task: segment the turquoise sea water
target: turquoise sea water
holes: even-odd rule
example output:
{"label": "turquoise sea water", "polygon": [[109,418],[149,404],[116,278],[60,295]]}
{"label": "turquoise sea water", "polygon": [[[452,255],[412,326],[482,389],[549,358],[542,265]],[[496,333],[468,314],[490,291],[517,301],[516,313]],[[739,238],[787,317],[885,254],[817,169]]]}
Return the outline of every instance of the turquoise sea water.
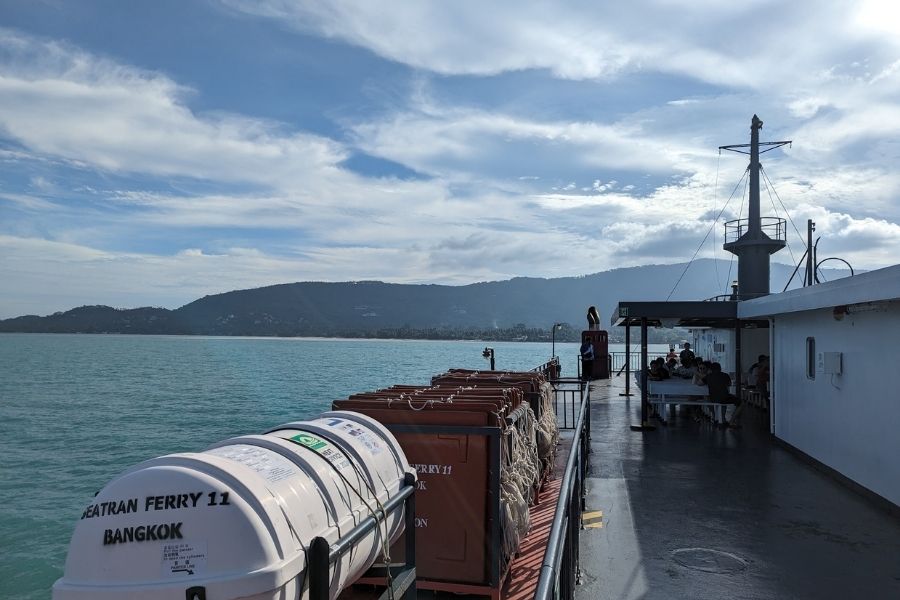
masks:
{"label": "turquoise sea water", "polygon": [[[119,472],[140,461],[171,452],[196,451],[227,437],[261,431],[287,421],[310,417],[329,408],[331,401],[355,392],[401,383],[426,384],[431,375],[450,367],[487,368],[488,362],[480,356],[485,342],[346,340],[149,336],[0,334],[0,549],[0,598],[49,598],[51,584],[62,575],[68,543],[76,521],[95,493]],[[498,368],[527,369],[548,360],[550,344],[493,342]],[[577,346],[559,343],[556,350],[574,368]]]}
{"label": "turquoise sea water", "polygon": [[[331,401],[351,393],[402,383],[427,384],[431,375],[453,367],[487,369],[488,362],[480,356],[485,342],[348,340],[155,336],[0,334],[0,598],[49,598],[51,584],[62,575],[69,540],[76,521],[97,490],[122,470],[140,461],[168,453],[200,450],[227,437],[258,432],[291,420],[308,418],[330,408]],[[498,369],[528,369],[549,359],[550,343],[492,343]],[[557,343],[565,376],[574,376],[578,345]]]}

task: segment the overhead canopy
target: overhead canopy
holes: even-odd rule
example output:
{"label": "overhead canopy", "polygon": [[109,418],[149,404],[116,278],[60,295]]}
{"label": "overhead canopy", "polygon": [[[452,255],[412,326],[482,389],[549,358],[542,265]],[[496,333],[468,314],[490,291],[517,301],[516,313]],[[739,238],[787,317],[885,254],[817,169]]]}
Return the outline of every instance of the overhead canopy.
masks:
{"label": "overhead canopy", "polygon": [[[640,326],[642,319],[646,317],[648,326],[696,328],[702,327],[717,328],[734,328],[737,323],[737,302],[733,301],[620,301],[611,319],[611,326]],[[758,326],[768,326],[765,320],[758,323],[750,321]]]}

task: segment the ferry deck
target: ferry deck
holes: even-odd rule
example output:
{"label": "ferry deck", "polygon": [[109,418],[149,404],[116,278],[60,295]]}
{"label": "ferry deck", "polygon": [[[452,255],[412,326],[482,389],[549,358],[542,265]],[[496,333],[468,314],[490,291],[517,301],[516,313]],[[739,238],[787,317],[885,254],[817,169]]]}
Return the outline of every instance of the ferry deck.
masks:
{"label": "ferry deck", "polygon": [[900,598],[900,518],[894,510],[856,492],[782,446],[769,435],[763,412],[747,407],[741,430],[720,429],[705,421],[698,422],[683,414],[652,432],[634,432],[628,427],[640,421],[640,396],[623,397],[625,375],[592,382],[590,389],[591,451],[587,476],[584,527],[580,535],[580,585],[576,586],[575,598],[647,600],[680,598],[803,599]]}

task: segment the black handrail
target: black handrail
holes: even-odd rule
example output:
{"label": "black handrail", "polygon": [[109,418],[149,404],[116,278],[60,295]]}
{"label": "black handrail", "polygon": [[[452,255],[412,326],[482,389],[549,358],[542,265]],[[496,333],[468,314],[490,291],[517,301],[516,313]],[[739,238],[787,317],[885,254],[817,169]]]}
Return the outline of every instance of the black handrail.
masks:
{"label": "black handrail", "polygon": [[[760,217],[760,230],[774,240],[781,241],[786,241],[786,219],[778,217]],[[750,220],[746,218],[729,221],[725,223],[725,243],[731,243],[736,241],[742,237],[750,228]]]}
{"label": "black handrail", "polygon": [[535,600],[551,600],[555,598],[570,599],[574,597],[574,587],[577,583],[579,567],[579,534],[581,527],[581,518],[584,507],[584,479],[587,473],[587,464],[589,449],[589,411],[590,399],[589,386],[585,386],[575,429],[575,437],[567,459],[553,521],[535,595]]}
{"label": "black handrail", "polygon": [[545,378],[549,380],[558,378],[560,371],[560,362],[558,356],[554,356],[548,361],[534,368],[530,369],[530,371],[543,374]]}
{"label": "black handrail", "polygon": [[311,541],[307,555],[307,573],[309,584],[309,599],[314,600],[329,600],[331,565],[354,548],[358,541],[375,529],[395,511],[402,510],[405,524],[404,539],[404,565],[388,565],[384,568],[372,567],[367,574],[386,577],[388,589],[384,591],[379,600],[397,599],[412,600],[416,599],[415,528],[415,497],[416,477],[411,473],[407,473],[404,479],[404,484],[396,494],[383,504],[383,508],[365,518],[332,545],[324,537],[316,537]]}
{"label": "black handrail", "polygon": [[550,381],[554,389],[553,407],[557,423],[560,429],[565,430],[574,430],[577,423],[577,413],[587,382],[575,379],[562,379]]}

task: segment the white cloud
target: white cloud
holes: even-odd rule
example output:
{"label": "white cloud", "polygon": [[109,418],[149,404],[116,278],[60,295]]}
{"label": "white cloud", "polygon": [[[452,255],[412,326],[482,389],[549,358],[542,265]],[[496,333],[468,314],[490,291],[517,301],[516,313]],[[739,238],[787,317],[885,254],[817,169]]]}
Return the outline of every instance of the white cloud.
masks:
{"label": "white cloud", "polygon": [[814,97],[805,97],[791,102],[787,105],[790,111],[795,117],[802,119],[807,119],[814,116],[820,109],[826,106],[826,102],[822,98]]}
{"label": "white cloud", "polygon": [[55,204],[42,198],[30,195],[9,193],[0,193],[0,200],[4,200],[8,202],[15,203],[21,207],[29,210],[38,211],[59,208]]}
{"label": "white cloud", "polygon": [[[606,6],[603,10],[512,3],[424,2],[395,6],[337,1],[325,3],[271,1],[237,6],[245,11],[273,17],[305,32],[342,40],[427,72],[485,76],[512,70],[545,69],[561,78],[584,80],[586,94],[626,82],[631,74],[676,76],[679,84],[636,106],[569,117],[563,108],[453,102],[420,74],[413,94],[380,112],[345,120],[347,140],[338,141],[252,116],[198,111],[190,107],[198,93],[163,73],[145,71],[63,45],[0,29],[0,134],[16,146],[0,150],[3,165],[64,163],[71,169],[119,176],[109,189],[91,189],[42,175],[24,176],[23,188],[0,195],[0,278],[14,289],[0,308],[7,315],[64,309],[82,303],[179,305],[203,294],[295,280],[374,279],[459,283],[523,275],[546,276],[574,275],[616,266],[687,260],[704,237],[746,164],[745,157],[716,156],[717,145],[746,142],[749,117],[755,110],[766,120],[765,139],[794,138],[794,147],[765,155],[764,163],[797,226],[814,217],[825,247],[865,269],[896,262],[900,216],[897,135],[900,131],[900,47],[872,17],[849,18],[847,4],[823,3],[814,15],[791,4],[747,42],[747,19],[773,9],[768,3],[660,2]],[[362,177],[341,166],[356,148],[430,176],[427,180]],[[176,233],[177,247],[135,250],[131,238],[166,238]],[[196,178],[204,191],[191,194],[163,184],[173,178]],[[720,223],[699,255],[722,257]],[[739,193],[726,214],[738,211]],[[762,212],[771,212],[765,190]]]}
{"label": "white cloud", "polygon": [[334,141],[305,133],[285,131],[277,124],[232,114],[194,114],[183,101],[192,93],[163,75],[123,66],[59,43],[41,41],[0,28],[0,86],[0,130],[33,152],[115,172],[126,172],[248,182],[285,187],[312,173],[324,172],[346,158],[346,152]]}
{"label": "white cloud", "polygon": [[565,2],[544,5],[507,0],[488,3],[472,0],[371,3],[363,0],[335,0],[325,3],[300,0],[223,0],[226,5],[241,11],[277,20],[293,28],[358,45],[388,59],[437,73],[488,75],[524,69],[549,69],[559,77],[578,79],[604,78],[631,71],[656,71],[690,76],[707,82],[764,89],[775,83],[797,83],[820,61],[828,61],[850,48],[861,54],[868,50],[865,41],[876,38],[883,43],[899,43],[882,34],[896,11],[887,2],[870,2],[858,7],[839,1],[784,4],[769,0],[735,3],[661,0],[592,4]]}
{"label": "white cloud", "polygon": [[[520,172],[537,173],[542,181],[552,180],[565,172],[604,169],[655,173],[688,172],[696,168],[699,157],[709,162],[714,155],[712,150],[682,145],[655,125],[636,121],[623,121],[611,123],[590,122],[544,121],[479,110],[443,107],[435,103],[416,102],[409,110],[401,111],[383,120],[360,123],[354,126],[355,142],[367,152],[407,165],[422,173],[464,179],[475,177],[496,180],[526,180]],[[563,181],[560,186],[570,185],[572,181]]]}
{"label": "white cloud", "polygon": [[878,32],[895,42],[900,33],[900,7],[892,0],[862,0],[857,3],[857,10],[854,16],[854,25],[860,29]]}

